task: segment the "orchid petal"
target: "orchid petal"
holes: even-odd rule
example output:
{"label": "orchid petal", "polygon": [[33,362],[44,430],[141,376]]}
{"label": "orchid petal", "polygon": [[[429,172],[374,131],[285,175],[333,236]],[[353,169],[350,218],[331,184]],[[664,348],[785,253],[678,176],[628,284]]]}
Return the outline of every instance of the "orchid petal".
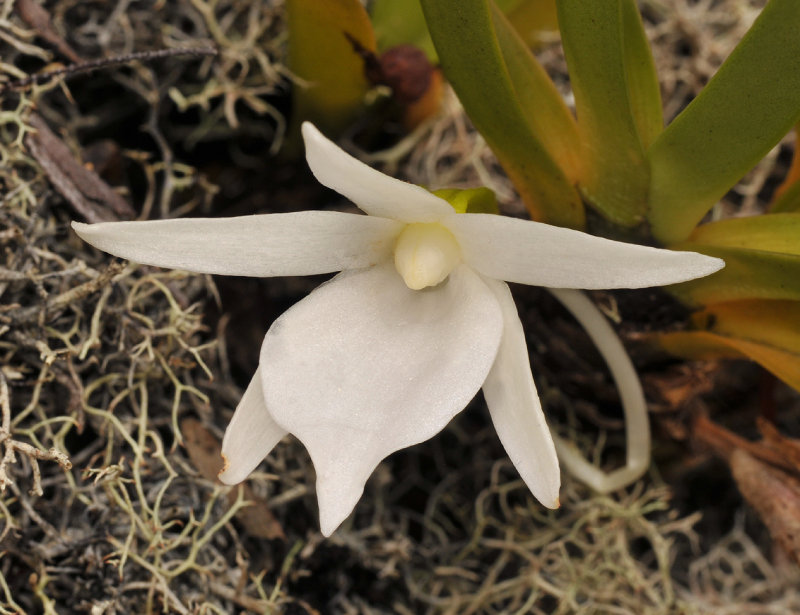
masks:
{"label": "orchid petal", "polygon": [[554,443],[547,425],[531,373],[529,357],[522,325],[513,298],[507,285],[495,280],[483,279],[497,299],[503,313],[504,327],[503,336],[495,362],[483,386],[483,391],[495,429],[509,457],[533,495],[545,506],[556,509],[559,505],[560,471]]}
{"label": "orchid petal", "polygon": [[385,175],[351,156],[324,136],[312,124],[305,122],[302,127],[308,165],[319,182],[346,197],[369,215],[400,220],[406,222],[433,222],[455,211],[450,204],[421,187]]}
{"label": "orchid petal", "polygon": [[402,228],[401,224],[388,220],[355,214],[329,211],[304,211],[294,213],[257,215],[215,219],[201,218],[135,222],[116,222],[87,225],[73,222],[73,228],[82,239],[102,250],[138,263],[205,273],[262,277],[317,274],[370,266],[390,257],[395,238]]}
{"label": "orchid petal", "polygon": [[525,284],[558,288],[599,289],[650,287],[680,282],[708,275],[722,268],[724,264],[723,260],[691,252],[673,251],[610,240],[573,230],[530,221],[488,214],[462,214],[449,217],[441,222],[451,230],[459,242],[465,262],[487,277]]}
{"label": "orchid petal", "polygon": [[309,451],[317,473],[317,489],[322,533],[329,536],[351,512],[362,493],[366,481],[379,462],[393,452],[426,440],[441,430],[476,394],[493,364],[502,333],[502,317],[497,301],[484,282],[470,269],[460,264],[442,285],[421,291],[411,291],[390,263],[360,272],[344,272],[312,293],[277,319],[267,334],[261,352],[261,369],[265,401],[277,423],[300,439]]}
{"label": "orchid petal", "polygon": [[232,419],[227,428],[222,443],[222,456],[226,463],[218,478],[225,484],[236,484],[245,479],[259,464],[282,438],[287,435],[287,431],[276,424],[268,412],[262,391],[260,369],[258,369],[249,384],[233,415]]}

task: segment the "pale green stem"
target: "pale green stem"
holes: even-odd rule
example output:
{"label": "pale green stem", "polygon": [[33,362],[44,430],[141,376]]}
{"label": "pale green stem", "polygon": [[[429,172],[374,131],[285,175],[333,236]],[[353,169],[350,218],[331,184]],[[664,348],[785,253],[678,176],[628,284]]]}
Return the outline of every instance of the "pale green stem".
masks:
{"label": "pale green stem", "polygon": [[607,493],[628,485],[643,475],[650,463],[651,445],[648,414],[642,386],[630,358],[616,333],[596,306],[581,291],[562,289],[549,289],[552,294],[568,309],[583,327],[596,346],[606,362],[618,389],[624,413],[627,444],[626,450],[627,464],[620,469],[607,473],[584,458],[574,445],[552,434],[561,463],[573,476],[601,493]]}

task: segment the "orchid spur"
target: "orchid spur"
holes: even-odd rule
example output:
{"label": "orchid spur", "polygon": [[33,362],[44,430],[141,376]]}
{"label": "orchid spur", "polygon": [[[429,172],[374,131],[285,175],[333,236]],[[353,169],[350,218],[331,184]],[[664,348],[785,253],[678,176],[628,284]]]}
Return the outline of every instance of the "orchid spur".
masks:
{"label": "orchid spur", "polygon": [[[482,389],[498,436],[532,494],[547,507],[557,507],[560,478],[558,460],[533,381],[522,325],[506,281],[564,289],[636,288],[680,282],[710,274],[724,266],[721,260],[694,253],[671,251],[607,240],[572,230],[491,214],[457,213],[451,204],[422,188],[381,174],[344,152],[308,123],[302,126],[308,164],[318,180],[353,202],[368,215],[330,211],[309,211],[215,219],[189,219],[72,225],[81,238],[104,251],[141,263],[205,273],[265,277],[342,272],[279,317],[268,330],[261,349],[259,365],[227,429],[222,449],[226,464],[219,478],[230,485],[244,480],[286,434],[291,433],[307,447],[315,468],[322,534],[330,535],[353,510],[373,469],[390,453],[426,440],[440,431]],[[584,299],[560,292],[556,295],[579,313]]]}

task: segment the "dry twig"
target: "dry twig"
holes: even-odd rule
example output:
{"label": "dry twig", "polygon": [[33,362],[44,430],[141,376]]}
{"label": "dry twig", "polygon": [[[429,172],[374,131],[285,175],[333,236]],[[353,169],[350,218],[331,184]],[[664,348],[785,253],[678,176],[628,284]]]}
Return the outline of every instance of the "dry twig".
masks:
{"label": "dry twig", "polygon": [[7,487],[13,482],[8,473],[8,466],[16,462],[16,453],[27,456],[30,461],[33,473],[33,485],[30,491],[31,495],[41,496],[43,492],[41,484],[41,472],[38,465],[38,460],[54,461],[65,470],[70,470],[72,465],[66,454],[53,448],[47,451],[41,450],[29,444],[12,439],[10,397],[6,377],[0,369],[0,410],[2,414],[2,422],[0,426],[0,443],[5,449],[0,463],[0,492],[4,492]]}

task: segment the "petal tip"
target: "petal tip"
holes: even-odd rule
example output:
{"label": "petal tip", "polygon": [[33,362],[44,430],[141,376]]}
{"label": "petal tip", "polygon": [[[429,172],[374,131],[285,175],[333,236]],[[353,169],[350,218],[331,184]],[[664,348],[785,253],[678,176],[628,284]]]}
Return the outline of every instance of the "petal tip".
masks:
{"label": "petal tip", "polygon": [[682,252],[686,260],[684,261],[686,268],[683,281],[687,281],[704,278],[713,274],[719,271],[725,267],[725,261],[720,258],[707,255],[697,252]]}
{"label": "petal tip", "polygon": [[339,524],[324,523],[322,517],[320,517],[320,525],[321,527],[320,532],[325,538],[329,538],[335,531],[338,527]]}
{"label": "petal tip", "polygon": [[71,221],[71,228],[81,237],[88,233],[91,225],[89,224],[79,222],[75,221]]}
{"label": "petal tip", "polygon": [[322,138],[325,139],[321,132],[315,125],[308,121],[304,121],[301,125],[301,133],[307,146],[309,141],[309,140],[318,139]]}
{"label": "petal tip", "polygon": [[714,273],[724,268],[727,265],[723,259],[715,257],[711,257],[711,262],[709,263],[709,267],[711,270],[708,274]]}
{"label": "petal tip", "polygon": [[221,456],[223,464],[222,469],[218,473],[217,477],[220,482],[227,485],[232,485],[239,481],[232,481],[230,476],[226,476],[230,469],[231,464],[229,459],[227,455],[222,451]]}
{"label": "petal tip", "polygon": [[319,508],[320,529],[323,536],[328,537],[334,533],[338,528],[351,514],[363,494],[365,480],[352,480],[344,482],[318,475],[316,490]]}
{"label": "petal tip", "polygon": [[331,505],[325,503],[326,498],[320,496],[318,491],[318,498],[320,514],[319,516],[320,522],[320,531],[325,538],[330,537],[338,528],[350,514],[355,506],[355,502],[351,507],[343,507],[339,505]]}
{"label": "petal tip", "polygon": [[555,485],[549,485],[543,488],[541,486],[535,491],[531,490],[531,492],[534,496],[545,508],[553,510],[559,509],[561,505],[560,497],[559,493],[560,489],[560,481],[559,479]]}
{"label": "petal tip", "polygon": [[[559,494],[560,486],[560,476],[555,485],[539,485],[535,492],[532,488],[531,491],[535,498],[545,507],[552,510],[559,509],[561,505]],[[528,485],[530,490],[531,485]]]}

